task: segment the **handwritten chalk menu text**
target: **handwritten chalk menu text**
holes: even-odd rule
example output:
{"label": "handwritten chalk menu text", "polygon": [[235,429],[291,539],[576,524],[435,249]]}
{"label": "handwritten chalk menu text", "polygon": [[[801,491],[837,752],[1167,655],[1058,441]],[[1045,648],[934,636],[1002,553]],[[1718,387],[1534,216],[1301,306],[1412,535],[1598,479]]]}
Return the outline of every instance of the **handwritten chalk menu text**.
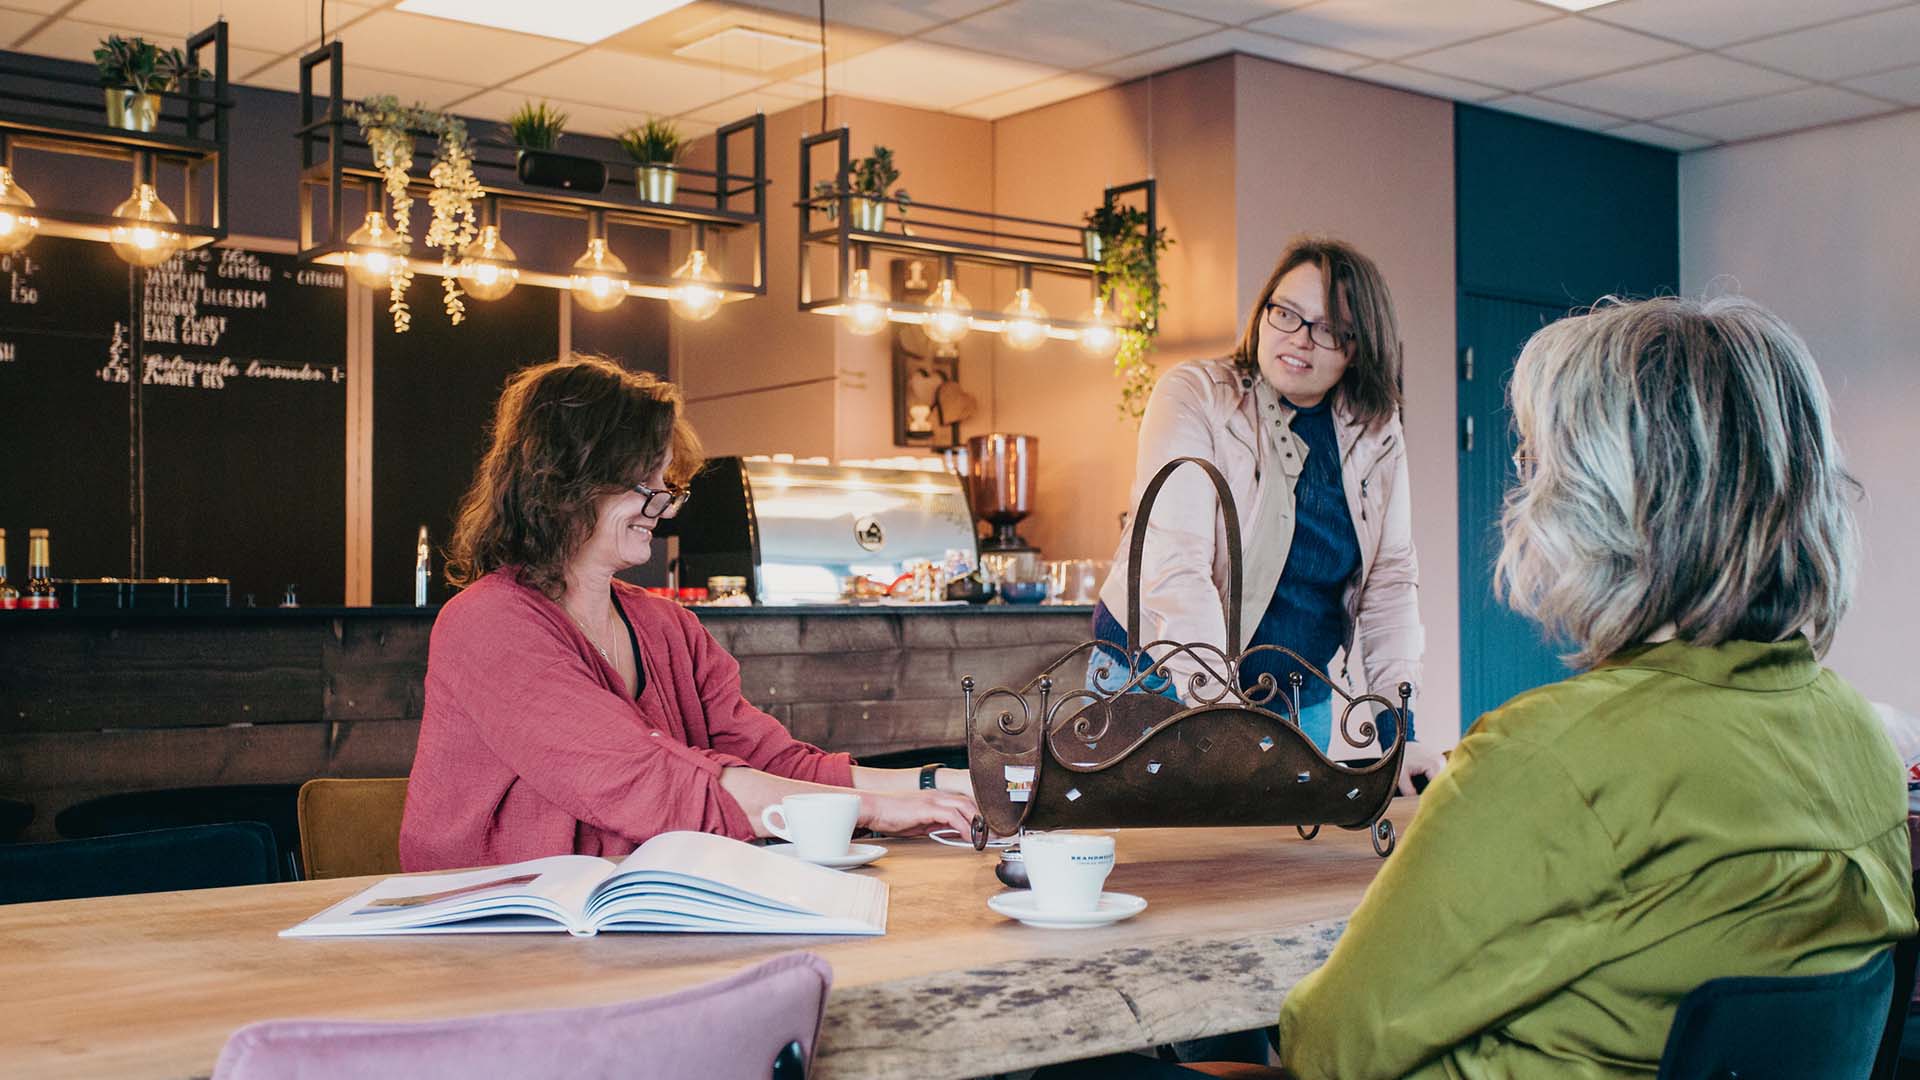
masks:
{"label": "handwritten chalk menu text", "polygon": [[[345,412],[345,278],[337,268],[302,266],[290,255],[213,246],[186,253],[144,274],[142,299],[146,570],[149,575],[229,577],[237,605],[251,592],[262,607],[278,603],[287,584],[298,584],[302,604],[340,603],[344,594]],[[51,528],[56,577],[124,576],[128,571],[128,429],[133,273],[103,244],[39,236],[26,251],[0,257],[0,460],[14,483],[0,484],[0,526],[23,541],[29,527]],[[24,561],[24,547],[16,542],[9,565]]]}

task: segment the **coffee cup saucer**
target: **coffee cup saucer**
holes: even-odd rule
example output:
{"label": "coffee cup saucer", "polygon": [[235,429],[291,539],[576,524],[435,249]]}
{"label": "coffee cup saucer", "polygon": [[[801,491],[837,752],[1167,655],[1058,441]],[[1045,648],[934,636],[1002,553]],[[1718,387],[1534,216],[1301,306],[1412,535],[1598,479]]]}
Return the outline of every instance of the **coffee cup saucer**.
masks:
{"label": "coffee cup saucer", "polygon": [[1078,929],[1108,925],[1131,917],[1146,909],[1148,903],[1144,898],[1125,893],[1103,892],[1095,909],[1084,912],[1041,911],[1031,890],[1013,890],[999,893],[989,898],[988,905],[995,912],[1029,926],[1053,929]]}
{"label": "coffee cup saucer", "polygon": [[876,844],[852,843],[845,854],[826,858],[811,858],[800,855],[793,843],[775,843],[766,846],[766,850],[834,869],[851,869],[872,863],[887,853],[887,848]]}

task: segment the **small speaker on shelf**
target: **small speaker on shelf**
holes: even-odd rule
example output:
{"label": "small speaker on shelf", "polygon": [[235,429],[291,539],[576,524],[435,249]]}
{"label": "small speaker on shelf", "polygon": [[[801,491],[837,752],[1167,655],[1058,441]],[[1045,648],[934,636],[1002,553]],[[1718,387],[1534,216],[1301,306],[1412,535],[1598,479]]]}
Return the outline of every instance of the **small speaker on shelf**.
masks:
{"label": "small speaker on shelf", "polygon": [[583,194],[596,194],[602,192],[607,184],[608,174],[605,164],[593,159],[543,150],[522,149],[518,152],[516,172],[520,181],[528,185],[561,189]]}

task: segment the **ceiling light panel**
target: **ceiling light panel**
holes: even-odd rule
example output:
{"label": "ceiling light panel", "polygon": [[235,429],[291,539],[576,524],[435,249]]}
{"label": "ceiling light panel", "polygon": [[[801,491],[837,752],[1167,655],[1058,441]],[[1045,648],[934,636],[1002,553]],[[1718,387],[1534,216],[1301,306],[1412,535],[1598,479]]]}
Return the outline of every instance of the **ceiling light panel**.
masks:
{"label": "ceiling light panel", "polygon": [[821,50],[819,43],[739,26],[734,26],[674,49],[674,55],[687,59],[758,72],[770,72],[801,60],[817,57]]}
{"label": "ceiling light panel", "polygon": [[401,0],[396,9],[407,12],[584,44],[594,43],[688,4],[692,0],[542,0],[534,4],[523,0]]}

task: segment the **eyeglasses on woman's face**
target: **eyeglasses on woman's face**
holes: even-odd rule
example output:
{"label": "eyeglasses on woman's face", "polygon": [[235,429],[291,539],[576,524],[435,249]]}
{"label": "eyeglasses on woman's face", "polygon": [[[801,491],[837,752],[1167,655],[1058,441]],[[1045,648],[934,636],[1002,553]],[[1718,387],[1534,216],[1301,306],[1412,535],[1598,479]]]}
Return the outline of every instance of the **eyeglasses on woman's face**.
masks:
{"label": "eyeglasses on woman's face", "polygon": [[1292,334],[1298,332],[1303,326],[1307,328],[1310,341],[1316,346],[1330,350],[1342,348],[1355,338],[1353,333],[1328,321],[1316,322],[1304,319],[1300,314],[1281,304],[1269,302],[1264,307],[1264,321],[1266,326],[1282,334]]}
{"label": "eyeglasses on woman's face", "polygon": [[635,483],[630,489],[646,498],[641,511],[645,516],[658,519],[674,516],[690,497],[690,488],[680,485],[666,484],[663,490],[650,487],[643,483]]}

